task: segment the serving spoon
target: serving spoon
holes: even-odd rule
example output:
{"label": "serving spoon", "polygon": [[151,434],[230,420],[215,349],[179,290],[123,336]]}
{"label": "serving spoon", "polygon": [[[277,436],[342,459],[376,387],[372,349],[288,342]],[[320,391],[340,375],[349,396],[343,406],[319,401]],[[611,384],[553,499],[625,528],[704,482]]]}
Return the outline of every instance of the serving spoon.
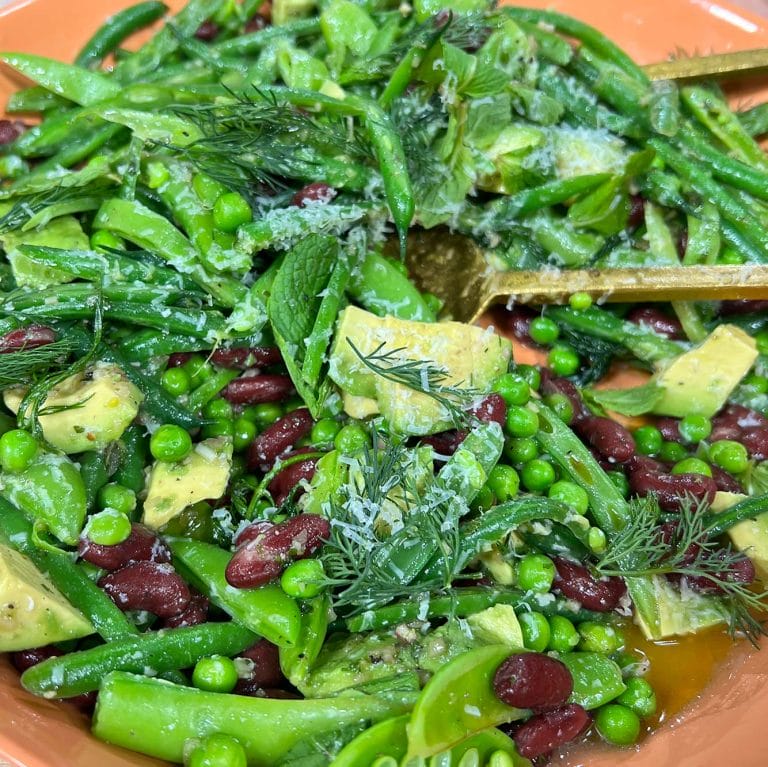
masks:
{"label": "serving spoon", "polygon": [[593,269],[556,269],[499,271],[489,264],[483,250],[467,237],[437,229],[412,231],[408,238],[406,261],[410,276],[419,289],[433,293],[443,301],[442,317],[470,324],[493,304],[511,302],[537,304],[567,303],[569,296],[578,292],[588,293],[596,302],[631,302],[768,298],[768,265],[671,266],[667,267]]}

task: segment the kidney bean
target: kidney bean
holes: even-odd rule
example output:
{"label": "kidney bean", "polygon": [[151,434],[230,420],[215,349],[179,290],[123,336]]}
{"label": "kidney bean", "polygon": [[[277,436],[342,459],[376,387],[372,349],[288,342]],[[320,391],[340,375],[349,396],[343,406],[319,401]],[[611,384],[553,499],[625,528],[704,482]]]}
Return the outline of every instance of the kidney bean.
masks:
{"label": "kidney bean", "polygon": [[709,437],[711,443],[722,440],[741,441],[742,434],[742,430],[737,424],[721,423],[715,423],[713,420],[713,427]]}
{"label": "kidney bean", "polygon": [[743,429],[751,428],[755,427],[768,428],[768,419],[758,412],[744,406],[736,404],[728,404],[713,420],[718,423],[735,424]]}
{"label": "kidney bean", "polygon": [[661,417],[656,420],[656,426],[659,430],[664,440],[674,442],[681,443],[683,442],[683,438],[679,430],[679,420],[671,417]]}
{"label": "kidney bean", "polygon": [[175,571],[171,565],[145,561],[130,563],[123,568],[103,576],[97,583],[122,610],[145,610],[161,618],[169,618],[183,612],[189,605],[191,598],[189,587]]}
{"label": "kidney bean", "polygon": [[[753,564],[748,557],[743,557],[734,563],[722,573],[720,580],[731,583],[740,583],[745,585],[749,585],[755,580],[756,572]],[[688,586],[699,593],[712,594],[720,594],[725,592],[722,586],[715,580],[702,576],[686,576],[685,580]],[[721,558],[725,557],[725,552],[722,552]]]}
{"label": "kidney bean", "polygon": [[11,143],[28,128],[21,120],[14,120],[2,119],[0,122],[0,145],[5,145]]}
{"label": "kidney bean", "polygon": [[219,348],[211,354],[211,361],[217,366],[233,369],[246,369],[252,367],[262,368],[282,363],[282,355],[277,347],[245,347],[241,348]]}
{"label": "kidney bean", "polygon": [[[665,559],[675,553],[672,549],[673,545],[676,552],[679,548],[677,536],[678,523],[674,521],[669,521],[661,525],[659,529],[659,537],[661,541],[667,545],[670,549],[669,555],[665,555]],[[691,543],[683,553],[680,561],[682,565],[689,565],[694,561],[701,551],[701,546],[696,543]]]}
{"label": "kidney bean", "polygon": [[498,309],[494,311],[494,324],[504,332],[511,335],[519,341],[531,346],[537,346],[530,335],[530,322],[538,315],[530,309],[520,305],[516,305],[509,309]]}
{"label": "kidney bean", "polygon": [[664,463],[650,457],[637,454],[635,454],[626,465],[626,469],[630,473],[638,471],[655,472],[664,472],[666,467]]}
{"label": "kidney bean", "polygon": [[225,573],[228,583],[237,588],[248,588],[263,585],[277,577],[288,562],[309,556],[317,550],[330,535],[330,523],[323,517],[313,514],[300,514],[276,525],[256,539],[249,541],[237,550],[228,565]]}
{"label": "kidney bean", "polygon": [[744,489],[738,480],[726,471],[716,466],[710,466],[712,474],[712,479],[714,480],[718,490],[725,492],[738,493],[743,493]]}
{"label": "kidney bean", "polygon": [[275,525],[267,520],[259,520],[248,525],[241,530],[237,535],[234,542],[236,548],[262,535]]}
{"label": "kidney bean", "polygon": [[316,470],[317,458],[309,458],[304,460],[294,463],[278,472],[269,484],[268,489],[273,498],[276,505],[280,506],[299,483],[303,480],[307,481],[311,480],[314,475]]}
{"label": "kidney bean", "polygon": [[0,354],[12,352],[24,349],[29,350],[53,343],[56,339],[56,332],[47,326],[34,324],[26,327],[13,330],[0,337]]}
{"label": "kidney bean", "polygon": [[630,201],[630,209],[626,227],[631,230],[637,229],[644,221],[645,205],[645,200],[640,194],[632,194],[629,199]]}
{"label": "kidney bean", "polygon": [[574,427],[578,434],[590,445],[607,461],[612,464],[627,462],[635,453],[635,443],[633,437],[625,427],[609,418],[600,416],[587,416],[577,421]]}
{"label": "kidney bean", "polygon": [[740,315],[745,314],[760,313],[768,311],[768,300],[753,300],[745,299],[743,300],[729,300],[721,302],[719,309],[719,315]]}
{"label": "kidney bean", "polygon": [[49,645],[41,647],[11,653],[10,658],[13,665],[20,673],[37,664],[52,657],[57,657],[64,653],[53,645]]}
{"label": "kidney bean", "polygon": [[203,22],[196,31],[194,36],[199,40],[206,42],[211,42],[216,38],[220,31],[219,26],[213,21],[209,19]]}
{"label": "kidney bean", "polygon": [[554,559],[556,570],[555,586],[566,598],[578,601],[587,609],[599,612],[608,612],[616,608],[625,592],[626,588],[623,580],[617,577],[611,577],[599,580],[592,575],[587,568],[582,565],[563,558],[559,557]]}
{"label": "kidney bean", "polygon": [[503,427],[506,423],[507,409],[506,404],[502,396],[497,393],[491,393],[483,398],[479,403],[470,408],[470,412],[481,421],[488,423],[495,422]]}
{"label": "kidney bean", "polygon": [[248,21],[245,26],[244,31],[246,33],[250,33],[260,31],[268,26],[268,20],[260,13],[255,13]]}
{"label": "kidney bean", "polygon": [[209,600],[202,594],[190,588],[191,596],[189,603],[186,608],[176,615],[170,616],[163,621],[163,628],[173,628],[198,625],[207,621],[210,604]]}
{"label": "kidney bean", "polygon": [[169,356],[167,364],[167,367],[171,368],[180,367],[182,366],[192,358],[192,354],[187,352],[177,352],[179,353],[174,353]]}
{"label": "kidney bean", "polygon": [[66,704],[71,705],[84,713],[89,714],[92,712],[95,707],[98,693],[94,690],[72,697],[65,699]]}
{"label": "kidney bean", "polygon": [[296,391],[289,376],[277,374],[251,375],[246,374],[230,382],[221,392],[221,396],[233,404],[253,404],[279,402],[286,400]]}
{"label": "kidney bean", "polygon": [[249,683],[255,684],[261,688],[275,688],[283,686],[286,681],[281,669],[279,659],[279,648],[266,639],[262,639],[241,653],[241,657],[246,658],[253,662],[253,667],[247,679]]}
{"label": "kidney bean", "polygon": [[524,757],[531,759],[545,755],[561,745],[573,740],[586,731],[591,723],[590,714],[578,704],[568,704],[552,711],[535,715],[517,728],[513,738],[520,754]]}
{"label": "kidney bean", "polygon": [[678,511],[688,495],[699,501],[705,500],[710,504],[713,500],[718,487],[712,478],[700,474],[688,473],[674,475],[662,472],[657,472],[642,470],[630,471],[629,480],[630,488],[634,494],[644,497],[651,493],[655,494],[661,508],[668,511]]}
{"label": "kidney bean", "polygon": [[294,194],[291,201],[292,206],[303,208],[310,204],[316,203],[327,204],[331,202],[337,195],[337,191],[327,184],[322,182],[314,182],[307,185]]}
{"label": "kidney bean", "polygon": [[458,430],[454,429],[427,436],[421,438],[421,444],[431,445],[437,454],[444,456],[452,456],[469,433],[465,430]]}
{"label": "kidney bean", "polygon": [[556,708],[565,704],[573,689],[573,679],[567,667],[560,661],[540,653],[520,653],[509,657],[499,667],[494,675],[493,688],[498,698],[508,705],[519,708],[541,711]]}
{"label": "kidney bean", "polygon": [[313,424],[313,420],[307,408],[300,408],[289,413],[268,427],[254,439],[249,449],[248,458],[248,465],[250,469],[259,468],[263,471],[268,471],[278,457],[311,431]]}
{"label": "kidney bean", "polygon": [[757,427],[745,429],[740,440],[751,457],[759,461],[768,460],[768,428],[764,427]]}
{"label": "kidney bean", "polygon": [[680,339],[685,338],[682,327],[678,319],[668,315],[654,306],[641,306],[632,309],[627,315],[627,320],[636,324],[644,326],[650,329],[654,332],[669,339]]}
{"label": "kidney bean", "polygon": [[589,417],[591,413],[586,406],[578,389],[570,380],[552,375],[551,370],[544,368],[541,372],[541,393],[544,395],[561,394],[567,397],[571,404],[573,415],[572,425],[576,424],[583,418]]}
{"label": "kidney bean", "polygon": [[110,570],[116,570],[132,562],[147,561],[158,563],[167,563],[171,561],[171,555],[169,549],[161,539],[146,527],[134,522],[129,536],[125,541],[114,545],[105,545],[95,544],[86,537],[80,539],[78,549],[79,557],[103,569]]}

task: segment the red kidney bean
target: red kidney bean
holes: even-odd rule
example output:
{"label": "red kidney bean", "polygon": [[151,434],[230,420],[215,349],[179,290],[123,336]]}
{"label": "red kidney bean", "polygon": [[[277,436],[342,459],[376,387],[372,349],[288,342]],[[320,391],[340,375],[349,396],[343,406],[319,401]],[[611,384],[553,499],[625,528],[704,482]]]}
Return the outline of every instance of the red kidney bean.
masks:
{"label": "red kidney bean", "polygon": [[501,309],[494,311],[494,325],[504,332],[511,335],[519,341],[530,346],[537,346],[530,335],[530,322],[538,315],[530,309],[519,305],[516,305],[510,309]]}
{"label": "red kidney bean", "polygon": [[681,443],[683,442],[683,438],[679,430],[679,420],[669,417],[661,417],[656,420],[656,428],[658,428],[664,440],[674,442]]}
{"label": "red kidney bean", "polygon": [[211,354],[211,362],[221,367],[233,369],[245,369],[253,367],[261,368],[279,364],[282,360],[282,355],[277,347],[245,347],[241,348],[219,348]]}
{"label": "red kidney bean", "polygon": [[255,13],[249,20],[245,26],[244,31],[246,33],[250,33],[260,31],[268,25],[267,19],[260,13]]}
{"label": "red kidney bean", "polygon": [[52,657],[57,657],[64,653],[53,645],[48,645],[42,647],[26,650],[11,653],[10,658],[13,665],[20,673],[37,664]]}
{"label": "red kidney bean", "polygon": [[53,343],[56,339],[56,332],[52,329],[46,326],[34,324],[26,327],[13,330],[0,337],[0,354],[12,352],[20,350],[30,350]]}
{"label": "red kidney bean", "polygon": [[87,714],[91,713],[95,707],[98,695],[97,691],[90,691],[73,697],[65,699],[66,704],[73,706],[80,711]]}
{"label": "red kidney bean", "polygon": [[688,229],[686,228],[681,231],[676,243],[676,247],[679,258],[683,258],[687,249],[688,245]]}
{"label": "red kidney bean", "polygon": [[16,120],[10,120],[4,119],[0,121],[0,145],[5,145],[11,143],[28,128],[22,121]]}
{"label": "red kidney bean", "polygon": [[701,474],[687,473],[673,475],[668,473],[648,471],[640,469],[630,472],[629,477],[630,488],[634,494],[644,497],[651,493],[655,494],[661,508],[668,511],[678,511],[688,495],[692,496],[697,501],[706,500],[709,504],[713,501],[717,488],[715,481],[711,478]]}
{"label": "red kidney bean", "polygon": [[714,480],[718,490],[725,492],[738,493],[743,493],[744,489],[739,481],[730,474],[717,466],[711,465],[712,479]]}
{"label": "red kidney bean", "polygon": [[757,427],[755,428],[749,428],[744,430],[740,441],[744,446],[751,457],[759,461],[763,461],[768,459],[768,428],[764,427]]}
{"label": "red kidney bean", "polygon": [[229,584],[237,588],[249,588],[263,585],[277,577],[288,562],[309,556],[317,550],[330,535],[330,523],[323,517],[313,514],[300,514],[276,525],[266,532],[259,538],[248,542],[238,549],[228,564],[225,575]]}
{"label": "red kidney bean", "polygon": [[[679,549],[677,538],[678,523],[674,521],[669,521],[661,525],[659,529],[659,539],[670,548],[670,553],[664,557],[666,558],[676,552],[672,550],[673,545],[675,550]],[[694,561],[701,551],[701,546],[696,543],[691,543],[684,552],[680,561],[682,565],[689,565]]]}
{"label": "red kidney bean", "polygon": [[768,311],[768,300],[747,300],[730,300],[721,302],[719,309],[719,315],[736,315],[756,313],[762,313]]}
{"label": "red kidney bean", "polygon": [[556,575],[555,586],[566,598],[578,601],[587,609],[599,612],[608,612],[614,610],[618,605],[626,589],[623,580],[617,577],[611,577],[599,580],[592,575],[587,568],[582,565],[563,558],[555,558]]}
{"label": "red kidney bean", "polygon": [[756,411],[738,404],[728,404],[713,420],[718,423],[735,424],[741,428],[746,429],[755,427],[768,428],[768,419]]}
{"label": "red kidney bean", "polygon": [[249,449],[248,458],[248,465],[250,469],[259,468],[263,471],[267,471],[274,464],[275,460],[303,437],[311,431],[313,424],[313,420],[307,408],[300,408],[289,413],[268,427],[254,439]]}
{"label": "red kidney bean", "polygon": [[499,667],[494,675],[493,688],[498,698],[508,705],[518,708],[542,711],[556,708],[565,704],[573,689],[573,679],[567,667],[560,661],[540,653],[520,653],[509,657]]}
{"label": "red kidney bean", "polygon": [[173,628],[198,625],[207,621],[210,604],[209,600],[202,594],[190,588],[191,596],[189,603],[186,608],[176,615],[170,616],[163,621],[163,628]]}
{"label": "red kidney bean", "polygon": [[285,684],[286,680],[280,667],[278,647],[265,639],[261,639],[241,653],[241,657],[249,659],[253,662],[253,667],[247,681],[255,684],[262,688],[277,688]]}
{"label": "red kidney bean", "polygon": [[710,444],[711,443],[722,440],[741,441],[742,434],[742,430],[737,424],[719,423],[715,423],[713,420],[713,427],[709,437]]}
{"label": "red kidney bean", "polygon": [[192,358],[192,353],[184,352],[177,352],[179,353],[174,353],[169,356],[167,364],[167,367],[171,368],[180,367],[182,366]]}
{"label": "red kidney bean", "polygon": [[302,696],[292,691],[278,688],[263,688],[262,691],[263,695],[261,696],[270,699],[274,699],[297,700],[302,699]]}
{"label": "red kidney bean", "polygon": [[296,391],[289,376],[277,374],[251,375],[246,374],[230,382],[221,392],[221,396],[233,404],[253,404],[279,402],[286,400]]}
{"label": "red kidney bean", "polygon": [[471,408],[470,412],[481,421],[488,423],[495,422],[503,427],[506,423],[507,409],[506,404],[502,396],[497,393],[491,393],[485,397],[478,403]]}
{"label": "red kidney bean", "polygon": [[[722,573],[720,580],[731,583],[740,583],[745,585],[749,585],[755,580],[756,572],[753,564],[748,557],[744,557],[734,563]],[[718,582],[704,576],[686,576],[685,581],[692,589],[700,593],[713,594],[719,594],[724,593],[724,590]],[[722,552],[721,558],[725,556],[725,552]]]}
{"label": "red kidney bean", "polygon": [[665,464],[653,458],[636,454],[632,458],[626,465],[626,469],[630,473],[638,471],[643,472],[664,472],[666,468]]}
{"label": "red kidney bean", "polygon": [[454,429],[427,436],[421,438],[421,444],[431,445],[437,454],[443,456],[452,456],[469,433],[465,430],[456,430]]}
{"label": "red kidney bean", "polygon": [[550,370],[545,368],[541,372],[541,393],[544,395],[561,394],[567,397],[571,404],[573,412],[573,417],[572,424],[574,425],[584,418],[589,417],[591,413],[586,406],[578,389],[569,379],[553,376]]}
{"label": "red kidney bean", "polygon": [[308,204],[316,203],[329,204],[337,195],[337,191],[327,184],[322,182],[315,182],[307,185],[294,194],[291,201],[291,205],[303,208]]}
{"label": "red kidney bean", "polygon": [[145,610],[161,618],[169,618],[183,612],[190,603],[191,594],[188,586],[169,564],[161,564],[145,561],[132,563],[101,578],[97,583],[122,610]]}
{"label": "red kidney bean", "polygon": [[303,480],[310,481],[314,475],[316,470],[317,458],[310,458],[294,463],[278,472],[269,484],[268,489],[276,505],[280,506],[286,499],[296,486]]}
{"label": "red kidney bean", "polygon": [[560,708],[533,716],[519,727],[514,734],[513,738],[520,754],[524,757],[531,759],[545,755],[568,742],[573,740],[586,731],[591,723],[591,715],[578,704],[568,704]]}
{"label": "red kidney bean", "polygon": [[633,230],[639,227],[644,222],[645,204],[645,200],[641,195],[633,194],[630,197],[630,209],[627,224],[628,229]]}
{"label": "red kidney bean", "polygon": [[627,315],[627,320],[636,324],[644,326],[650,329],[654,332],[669,339],[682,339],[684,335],[682,327],[677,318],[668,315],[654,306],[641,306],[632,309]]}
{"label": "red kidney bean", "polygon": [[114,545],[104,545],[96,544],[85,537],[80,538],[78,549],[79,556],[90,563],[107,570],[116,570],[132,562],[147,561],[158,563],[167,563],[171,561],[171,555],[169,549],[161,539],[146,527],[134,522],[129,536],[125,541]]}
{"label": "red kidney bean", "polygon": [[241,530],[236,537],[234,542],[236,548],[262,535],[275,525],[267,520],[259,520],[248,525]]}
{"label": "red kidney bean", "polygon": [[216,38],[220,31],[219,25],[210,19],[203,22],[196,31],[194,37],[205,42],[211,42]]}
{"label": "red kidney bean", "polygon": [[599,455],[611,464],[627,462],[635,453],[635,443],[633,437],[625,427],[609,418],[600,416],[588,416],[578,420],[574,425],[575,431],[597,451]]}

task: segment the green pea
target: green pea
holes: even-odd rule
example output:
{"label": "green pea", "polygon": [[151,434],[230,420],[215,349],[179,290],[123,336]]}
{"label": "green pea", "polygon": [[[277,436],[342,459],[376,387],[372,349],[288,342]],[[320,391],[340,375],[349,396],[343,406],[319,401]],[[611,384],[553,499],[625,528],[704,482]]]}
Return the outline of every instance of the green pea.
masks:
{"label": "green pea", "polygon": [[394,269],[404,277],[409,277],[408,268],[405,262],[398,258],[393,258],[387,257],[386,262]]}
{"label": "green pea", "polygon": [[313,426],[311,432],[311,443],[315,445],[324,445],[332,443],[339,432],[341,428],[341,424],[337,420],[330,418],[324,418],[317,421]]}
{"label": "green pea", "polygon": [[280,419],[283,414],[283,409],[279,403],[261,403],[246,407],[243,411],[241,415],[255,424],[257,428],[263,429]]}
{"label": "green pea", "polygon": [[706,439],[710,434],[712,430],[712,424],[709,418],[705,416],[697,414],[691,414],[683,417],[679,424],[679,431],[684,440],[694,444]]}
{"label": "green pea", "polygon": [[620,471],[610,471],[606,474],[617,489],[625,498],[629,496],[630,490],[629,482],[625,474]]}
{"label": "green pea", "polygon": [[600,554],[604,552],[607,546],[607,538],[603,530],[598,527],[591,527],[589,530],[587,540],[588,545],[591,551],[596,554]]}
{"label": "green pea", "polygon": [[519,364],[514,367],[513,372],[524,379],[532,390],[536,391],[540,388],[541,380],[541,375],[539,370],[535,366],[524,364]]}
{"label": "green pea", "polygon": [[695,457],[687,457],[677,462],[671,469],[671,474],[700,474],[711,477],[712,473],[710,466],[704,461]]}
{"label": "green pea", "polygon": [[494,504],[496,499],[494,494],[490,487],[486,484],[484,484],[471,503],[470,506],[473,511],[485,511],[491,508]]}
{"label": "green pea", "polygon": [[640,733],[640,720],[636,713],[629,708],[623,705],[612,703],[598,709],[595,719],[596,728],[601,737],[610,744],[623,746],[635,743]]}
{"label": "green pea", "polygon": [[662,446],[659,452],[659,458],[663,461],[669,463],[674,463],[679,461],[686,457],[688,453],[682,445],[673,441],[665,441]]}
{"label": "green pea", "polygon": [[631,710],[640,717],[647,717],[651,716],[655,713],[657,706],[657,701],[655,693],[651,685],[644,679],[640,677],[632,677],[626,680],[626,689],[622,694],[617,697],[615,702],[625,706]]}
{"label": "green pea", "polygon": [[573,419],[574,412],[572,403],[567,396],[559,392],[555,392],[544,397],[544,403],[553,410],[560,420],[569,425]]}
{"label": "green pea", "polygon": [[161,379],[161,385],[165,391],[172,395],[177,397],[187,393],[190,389],[191,385],[191,381],[189,373],[182,367],[170,368],[163,372]]}
{"label": "green pea", "polygon": [[310,558],[291,563],[282,574],[280,582],[283,590],[288,596],[299,599],[310,599],[319,595],[324,589],[324,571],[321,560]]}
{"label": "green pea", "polygon": [[147,185],[152,189],[158,189],[170,180],[170,172],[167,166],[160,162],[149,162],[146,167]]}
{"label": "green pea", "polygon": [[583,311],[591,307],[593,302],[592,298],[588,293],[582,292],[573,293],[569,298],[569,305],[574,309],[578,311]]}
{"label": "green pea", "polygon": [[109,483],[100,488],[97,498],[99,507],[103,509],[110,508],[128,515],[136,508],[136,495],[134,491],[117,483]]}
{"label": "green pea", "polygon": [[659,429],[651,425],[644,425],[637,428],[633,434],[637,452],[643,455],[652,456],[657,455],[660,451],[664,442],[663,437]]}
{"label": "green pea", "polygon": [[496,498],[499,502],[505,502],[516,496],[518,492],[520,483],[519,475],[513,467],[503,464],[497,464],[490,472],[486,483],[493,493]]}
{"label": "green pea", "polygon": [[211,377],[214,371],[213,366],[201,354],[193,354],[184,364],[182,367],[188,374],[190,378],[190,388],[196,388],[204,381]]}
{"label": "green pea", "polygon": [[620,632],[610,625],[591,621],[584,621],[578,625],[578,632],[581,638],[579,645],[580,650],[588,652],[594,652],[609,655],[624,646],[624,639]]}
{"label": "green pea", "polygon": [[532,340],[541,345],[550,345],[554,343],[559,336],[559,327],[554,321],[547,317],[535,317],[530,324],[529,334]]}
{"label": "green pea", "polygon": [[764,394],[768,393],[768,377],[767,377],[753,373],[748,375],[743,379],[742,384],[744,387],[749,389],[753,394]]}
{"label": "green pea", "polygon": [[548,354],[547,362],[552,371],[558,376],[566,377],[572,375],[578,371],[580,364],[580,360],[577,353],[570,346],[560,345],[554,347]]}
{"label": "green pea", "polygon": [[90,237],[90,245],[93,250],[100,251],[107,251],[111,249],[117,250],[121,250],[125,248],[125,244],[122,239],[106,229],[101,229],[93,232]]}
{"label": "green pea", "polygon": [[16,473],[24,471],[31,463],[37,454],[38,450],[38,442],[32,434],[22,429],[11,429],[0,436],[0,464],[5,472]]}
{"label": "green pea", "polygon": [[529,649],[535,652],[544,652],[549,644],[551,633],[549,623],[546,617],[542,613],[536,612],[526,612],[518,616],[525,648]]}
{"label": "green pea", "polygon": [[758,353],[762,355],[768,355],[768,331],[764,330],[757,333],[755,336],[756,345]]}
{"label": "green pea", "polygon": [[548,491],[548,497],[559,500],[568,505],[578,514],[583,515],[587,512],[589,505],[589,499],[585,490],[577,484],[568,480],[560,480],[551,485]]}
{"label": "green pea", "polygon": [[526,438],[511,438],[505,443],[504,453],[510,462],[517,465],[523,464],[539,456],[539,449],[538,444],[535,439],[528,437]]}
{"label": "green pea", "polygon": [[115,545],[127,540],[132,530],[131,521],[125,513],[110,508],[89,517],[83,530],[84,536],[97,545]]}
{"label": "green pea", "polygon": [[370,444],[369,436],[366,430],[360,425],[356,423],[348,423],[339,430],[334,439],[334,446],[340,452],[347,455],[351,455],[361,450],[365,447]]}
{"label": "green pea", "polygon": [[538,417],[536,413],[523,406],[513,406],[508,408],[506,420],[506,428],[508,433],[513,437],[532,437],[538,432]]}
{"label": "green pea", "polygon": [[207,402],[202,409],[202,414],[205,419],[228,419],[232,417],[233,413],[233,409],[230,402],[223,398],[216,398]]}
{"label": "green pea", "polygon": [[521,406],[527,404],[530,398],[531,392],[531,388],[527,381],[520,375],[513,373],[505,373],[495,380],[492,386],[492,391],[500,394],[508,406]]}
{"label": "green pea", "polygon": [[188,432],[181,427],[174,424],[166,424],[161,426],[155,431],[150,440],[150,452],[155,459],[170,462],[175,462],[183,459],[192,451],[192,441]]}
{"label": "green pea", "polygon": [[535,492],[542,492],[548,489],[552,485],[556,478],[555,470],[551,463],[542,459],[536,458],[524,464],[520,474],[523,485],[529,490]]}
{"label": "green pea", "polygon": [[257,433],[255,424],[251,421],[243,417],[239,417],[233,421],[233,448],[235,452],[240,452],[248,448],[253,441]]}
{"label": "green pea", "polygon": [[192,675],[192,683],[199,689],[214,692],[228,693],[233,690],[238,680],[238,673],[234,662],[229,657],[217,655],[202,658],[196,663]]}
{"label": "green pea", "polygon": [[234,437],[234,424],[232,420],[228,418],[215,419],[211,422],[204,425],[201,431],[202,437],[205,439],[220,437]]}
{"label": "green pea", "polygon": [[521,559],[517,567],[517,584],[522,590],[543,593],[549,592],[555,577],[555,566],[551,559],[541,554],[528,554]]}
{"label": "green pea", "polygon": [[247,767],[247,756],[245,750],[236,739],[223,733],[216,733],[207,737],[190,752],[185,767]]}
{"label": "green pea", "polygon": [[748,468],[749,462],[749,458],[747,450],[741,443],[730,440],[719,440],[711,445],[709,449],[709,458],[715,465],[733,474],[738,474],[744,472]]}
{"label": "green pea", "polygon": [[567,618],[563,616],[556,615],[549,617],[550,635],[550,639],[546,649],[560,653],[567,653],[571,651],[576,647],[580,640],[580,636],[573,623]]}
{"label": "green pea", "polygon": [[234,232],[242,225],[251,221],[253,216],[250,205],[244,197],[235,191],[221,195],[216,201],[213,208],[214,225],[221,231],[230,233]]}
{"label": "green pea", "polygon": [[438,296],[433,293],[427,292],[422,293],[422,298],[428,307],[436,317],[442,310],[444,303]]}

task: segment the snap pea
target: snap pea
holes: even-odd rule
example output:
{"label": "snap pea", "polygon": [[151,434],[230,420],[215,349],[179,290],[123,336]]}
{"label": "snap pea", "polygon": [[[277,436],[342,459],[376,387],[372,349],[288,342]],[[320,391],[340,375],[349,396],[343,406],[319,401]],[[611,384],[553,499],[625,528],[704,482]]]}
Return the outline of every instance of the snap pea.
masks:
{"label": "snap pea", "polygon": [[145,474],[144,470],[148,453],[148,447],[144,427],[137,425],[130,425],[120,438],[121,449],[121,459],[113,475],[114,481],[138,494],[144,489],[145,481]]}
{"label": "snap pea", "polygon": [[261,30],[241,35],[231,39],[215,43],[211,46],[212,50],[224,57],[238,57],[256,54],[269,44],[277,40],[288,38],[298,38],[317,34],[320,30],[320,19],[316,18],[301,19],[277,26],[269,26]]}
{"label": "snap pea", "polygon": [[755,106],[745,111],[738,114],[739,120],[750,135],[754,137],[758,137],[768,133],[768,104],[764,103]]}
{"label": "snap pea", "polygon": [[22,113],[45,113],[60,109],[65,109],[72,106],[72,102],[59,96],[40,86],[31,86],[11,94],[6,105],[6,111],[11,114]]}
{"label": "snap pea", "polygon": [[120,341],[118,348],[125,359],[131,362],[140,362],[149,360],[153,357],[164,356],[179,352],[191,352],[204,351],[200,339],[195,336],[168,333],[160,330],[147,329],[131,335]]}
{"label": "snap pea", "polygon": [[109,472],[104,453],[103,451],[90,451],[80,456],[78,460],[80,467],[80,471],[85,489],[86,505],[86,509],[89,511],[93,510],[99,490],[109,481]]}
{"label": "snap pea", "polygon": [[724,534],[730,529],[741,522],[752,519],[768,511],[768,495],[761,495],[746,498],[722,512],[710,515],[706,530],[708,537],[714,538]]}
{"label": "snap pea", "polygon": [[48,659],[30,668],[21,675],[21,684],[26,690],[36,695],[52,698],[68,698],[98,689],[105,676],[114,671],[141,673],[159,673],[192,667],[200,658],[213,655],[234,656],[251,645],[257,639],[252,632],[235,623],[206,623],[200,625],[149,632],[142,635],[114,640],[110,643]]}
{"label": "snap pea", "polygon": [[299,688],[306,679],[322,648],[328,630],[331,605],[328,595],[322,595],[311,600],[301,618],[301,626],[297,643],[292,647],[281,647],[279,653],[280,666],[283,673],[293,685]]}

